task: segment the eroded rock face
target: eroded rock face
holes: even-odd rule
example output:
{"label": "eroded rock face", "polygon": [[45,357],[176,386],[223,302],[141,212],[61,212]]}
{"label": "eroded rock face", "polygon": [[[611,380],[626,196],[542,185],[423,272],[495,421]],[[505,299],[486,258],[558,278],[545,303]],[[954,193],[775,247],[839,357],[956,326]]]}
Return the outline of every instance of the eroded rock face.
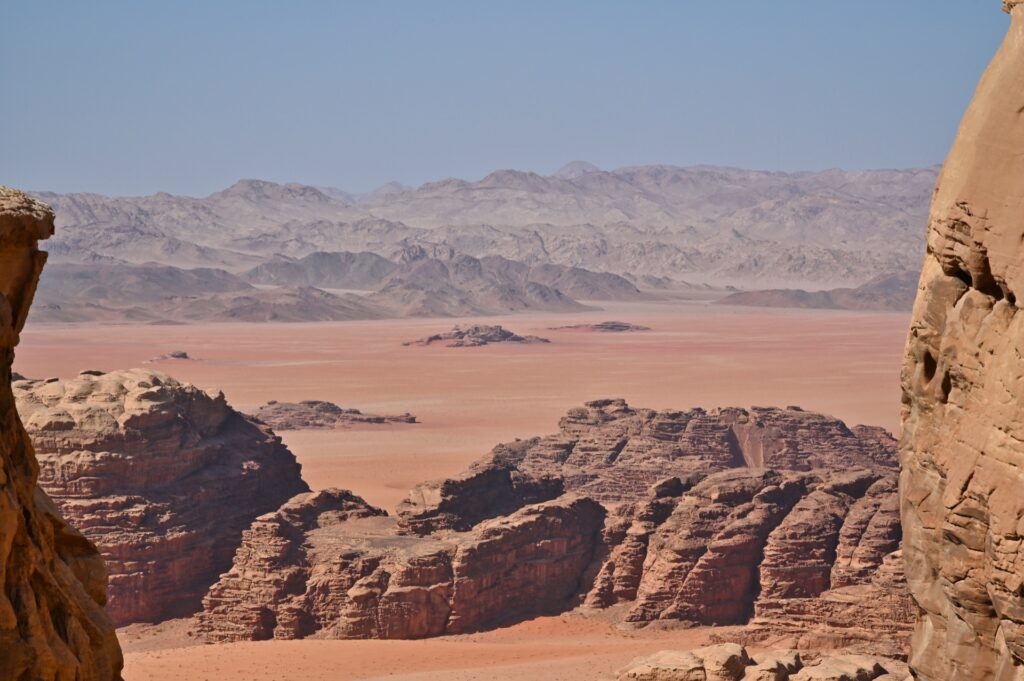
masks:
{"label": "eroded rock face", "polygon": [[[786,636],[802,647],[852,648],[903,655],[911,621],[908,597],[901,590],[894,440],[878,429],[848,428],[839,421],[793,408],[678,412],[636,411],[620,400],[606,400],[570,411],[557,435],[502,445],[458,476],[417,485],[392,519],[366,510],[359,517],[304,513],[302,524],[267,515],[251,528],[231,570],[206,597],[199,631],[212,640],[308,636],[414,638],[488,628],[524,616],[582,605],[595,609],[625,603],[626,619],[640,626],[662,619],[704,624],[751,624],[745,638],[755,643]],[[647,483],[660,470],[680,473]],[[764,468],[765,457],[780,467]]]}
{"label": "eroded rock face", "polygon": [[1024,679],[1024,545],[1021,540],[1024,511],[1024,364],[1021,349],[1024,321],[1016,302],[1024,299],[1024,128],[1020,114],[1024,105],[1024,9],[1017,1],[1003,2],[1012,17],[1009,32],[979,84],[938,181],[929,218],[928,244],[903,367],[903,436],[900,444],[902,517],[907,581],[921,614],[915,633],[911,663],[919,679]]}
{"label": "eroded rock face", "polygon": [[21,424],[10,386],[14,353],[46,255],[37,249],[38,241],[53,234],[53,213],[44,205],[15,190],[0,186],[0,588],[0,678],[51,681],[109,681],[120,679],[122,659],[112,623],[104,611],[107,577],[102,558],[90,542],[68,524],[36,483],[38,467],[33,447]]}
{"label": "eroded rock face", "polygon": [[110,573],[110,600],[107,608],[115,623],[148,622],[191,614],[199,609],[202,595],[230,565],[243,531],[259,515],[275,509],[297,493],[307,491],[294,456],[271,431],[230,408],[222,394],[214,396],[148,368],[112,372],[88,371],[71,380],[21,381],[14,384],[15,398],[36,449],[40,465],[39,484],[54,500],[63,514],[100,548]]}
{"label": "eroded rock face", "polygon": [[669,476],[687,480],[713,472],[740,467],[766,467],[791,470],[834,469],[868,467],[896,469],[895,441],[884,429],[862,426],[848,427],[840,420],[795,408],[754,408],[694,409],[687,411],[634,409],[621,399],[596,400],[571,410],[560,421],[558,434],[498,445],[491,455],[495,462],[514,467],[532,477],[554,476],[564,478],[565,488],[605,502],[631,502],[644,497],[649,486]]}
{"label": "eroded rock face", "polygon": [[298,638],[315,634],[332,638],[418,638],[475,631],[535,615],[561,611],[579,591],[586,568],[593,562],[605,509],[589,499],[569,497],[521,508],[506,516],[483,522],[467,532],[440,532],[424,537],[399,535],[395,521],[348,492],[330,491],[298,496],[277,512],[261,517],[246,534],[231,570],[209,591],[198,619],[198,632],[210,641]]}

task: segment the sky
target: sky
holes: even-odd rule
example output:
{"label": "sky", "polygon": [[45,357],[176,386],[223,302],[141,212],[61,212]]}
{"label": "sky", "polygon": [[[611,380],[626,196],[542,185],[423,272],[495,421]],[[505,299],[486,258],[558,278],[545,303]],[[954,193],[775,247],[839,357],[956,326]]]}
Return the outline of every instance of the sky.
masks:
{"label": "sky", "polygon": [[496,169],[512,168],[550,174],[567,162],[581,158],[606,169],[643,164],[707,164],[778,170],[890,168],[940,164],[977,81],[1009,25],[996,0],[676,0],[529,0],[205,1],[201,2],[0,0],[0,183],[32,190],[138,195],[162,191],[203,197],[244,177],[327,186],[361,193],[393,180],[412,185],[448,177],[477,179]]}

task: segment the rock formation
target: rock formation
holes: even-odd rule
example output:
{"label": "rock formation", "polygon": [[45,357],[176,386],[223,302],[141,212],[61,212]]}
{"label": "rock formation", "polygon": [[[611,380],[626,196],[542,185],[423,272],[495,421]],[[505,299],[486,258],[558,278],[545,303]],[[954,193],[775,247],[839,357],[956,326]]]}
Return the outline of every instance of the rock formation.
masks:
{"label": "rock formation", "polygon": [[902,515],[907,582],[921,613],[915,632],[911,665],[920,680],[970,679],[1015,680],[1024,678],[1024,546],[1021,539],[1024,510],[1024,428],[1021,416],[1024,376],[1020,345],[1024,335],[1024,315],[1018,316],[1017,299],[1024,299],[1024,197],[1019,186],[1024,179],[1024,125],[1024,8],[1018,0],[1003,0],[1012,17],[1009,32],[979,84],[939,178],[930,213],[925,258],[902,371],[903,435],[900,446]]}
{"label": "rock formation", "polygon": [[619,321],[607,321],[603,322],[590,324],[582,324],[554,327],[550,330],[575,331],[583,331],[613,333],[649,331],[651,327],[642,326]]}
{"label": "rock formation", "polygon": [[408,424],[417,423],[416,417],[408,413],[389,415],[366,414],[357,409],[344,409],[331,402],[316,400],[304,400],[300,402],[285,402],[271,401],[257,409],[252,416],[277,431],[311,429],[331,429],[370,424]]}
{"label": "rock formation", "polygon": [[49,208],[17,191],[0,186],[0,588],[0,678],[16,680],[65,681],[114,681],[121,678],[122,657],[111,622],[105,611],[107,577],[101,557],[91,543],[67,523],[37,484],[38,466],[33,448],[20,422],[10,386],[13,357],[46,256],[38,250],[38,241],[52,235],[54,215]]}
{"label": "rock formation", "polygon": [[904,681],[907,677],[907,665],[894,659],[852,654],[829,656],[805,663],[796,651],[774,651],[757,654],[755,659],[741,646],[734,644],[721,644],[688,651],[680,650],[665,650],[635,659],[619,672],[618,681],[893,681]]}
{"label": "rock formation", "polygon": [[390,519],[344,492],[327,500],[300,496],[279,513],[263,517],[249,530],[231,571],[206,596],[198,630],[211,641],[303,636],[411,638],[476,630],[544,611],[559,611],[578,605],[596,609],[624,603],[625,619],[639,626],[658,620],[751,625],[742,638],[755,643],[785,637],[801,648],[836,647],[903,655],[910,624],[909,602],[901,581],[894,439],[879,428],[849,427],[834,419],[794,408],[661,411],[634,409],[621,400],[601,400],[570,411],[556,435],[502,444],[459,476],[418,484]]}
{"label": "rock formation", "polygon": [[221,641],[303,637],[314,634],[335,638],[413,638],[471,632],[530,616],[563,610],[578,591],[585,571],[594,558],[605,510],[590,499],[569,497],[521,508],[506,516],[481,523],[468,532],[445,532],[421,538],[398,535],[394,520],[347,492],[333,490],[296,497],[279,511],[262,517],[247,532],[232,569],[209,591],[197,629],[208,640]]}
{"label": "rock formation", "polygon": [[307,491],[295,458],[272,432],[231,409],[222,394],[213,396],[151,369],[110,372],[88,371],[71,380],[21,381],[14,386],[15,398],[37,452],[40,466],[39,485],[50,494],[64,515],[98,546],[110,570],[110,615],[117,624],[158,620],[195,613],[205,592],[230,565],[242,533],[257,516],[277,508],[296,493]]}
{"label": "rock formation", "polygon": [[522,336],[505,329],[499,325],[474,325],[466,328],[454,327],[452,331],[433,335],[414,341],[402,343],[406,346],[418,345],[425,346],[442,342],[448,347],[476,347],[496,343],[550,343],[548,339],[535,336]]}

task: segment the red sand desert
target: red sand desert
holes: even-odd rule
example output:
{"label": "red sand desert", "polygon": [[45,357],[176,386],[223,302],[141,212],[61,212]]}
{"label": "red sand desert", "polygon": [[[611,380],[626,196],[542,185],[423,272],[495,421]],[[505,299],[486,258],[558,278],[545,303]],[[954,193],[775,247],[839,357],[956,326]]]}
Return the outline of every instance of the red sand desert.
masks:
{"label": "red sand desert", "polygon": [[[232,404],[245,411],[270,400],[321,399],[375,413],[412,412],[422,421],[415,425],[368,426],[341,431],[288,431],[283,437],[299,459],[311,487],[349,487],[372,503],[392,510],[413,484],[425,479],[454,474],[499,442],[553,432],[563,412],[589,399],[624,396],[632,405],[661,408],[768,405],[797,405],[854,422],[896,427],[899,412],[898,371],[908,318],[901,314],[728,308],[697,304],[616,306],[582,315],[529,315],[475,320],[549,338],[553,343],[521,346],[507,344],[473,348],[403,347],[401,343],[447,329],[463,320],[405,320],[310,324],[224,324],[187,326],[29,327],[23,335],[14,370],[32,377],[71,376],[83,369],[123,369],[175,350],[185,350],[195,359],[157,361],[153,367],[210,390],[223,390]],[[707,630],[622,632],[605,620],[573,615],[540,619],[485,634],[420,641],[282,641],[205,646],[195,645],[182,622],[122,631],[128,681],[195,679],[592,679],[608,674],[636,655],[660,649],[700,644]],[[555,326],[605,321],[613,318],[651,327],[652,331],[616,334],[549,330]]]}

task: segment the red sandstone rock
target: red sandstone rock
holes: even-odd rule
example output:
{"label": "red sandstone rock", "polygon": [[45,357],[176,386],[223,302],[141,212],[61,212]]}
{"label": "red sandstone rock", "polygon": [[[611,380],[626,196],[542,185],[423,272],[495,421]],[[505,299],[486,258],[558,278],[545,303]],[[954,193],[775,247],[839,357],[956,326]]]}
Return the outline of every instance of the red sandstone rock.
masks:
{"label": "red sandstone rock", "polygon": [[567,497],[522,508],[505,517],[484,521],[468,532],[446,531],[423,537],[399,535],[394,521],[346,492],[299,496],[277,513],[260,518],[247,533],[231,570],[209,591],[198,619],[198,632],[208,640],[218,641],[305,637],[313,634],[335,638],[414,638],[475,631],[534,615],[562,611],[578,592],[584,572],[594,559],[604,514],[602,507],[589,499]]}
{"label": "red sandstone rock", "polygon": [[90,371],[66,381],[21,381],[15,387],[15,396],[40,461],[40,483],[66,515],[100,548],[110,573],[109,613],[117,624],[167,619],[198,611],[203,594],[230,565],[243,531],[258,516],[273,509],[306,487],[295,458],[273,433],[230,408],[222,395],[213,396],[150,369],[106,373]]}
{"label": "red sandstone rock", "polygon": [[[252,526],[230,572],[207,596],[199,630],[211,640],[308,636],[413,638],[481,629],[546,608],[557,611],[579,603],[594,608],[629,603],[627,619],[639,626],[660,619],[709,624],[752,624],[746,638],[758,641],[787,636],[805,648],[866,644],[873,635],[885,634],[884,652],[900,656],[910,618],[909,601],[899,593],[898,520],[895,514],[894,440],[878,429],[845,427],[841,422],[794,408],[671,412],[632,409],[621,400],[607,400],[570,411],[557,435],[504,444],[459,476],[418,485],[400,506],[397,520],[378,516],[287,523],[302,553],[273,551],[273,562],[261,558],[260,543],[277,547],[282,525],[273,515]],[[580,494],[604,501],[608,515],[599,505]],[[779,469],[762,468],[766,460],[778,463]]]}
{"label": "red sandstone rock", "polygon": [[37,484],[38,466],[31,442],[22,427],[10,387],[12,361],[46,255],[38,250],[37,242],[53,234],[53,213],[44,205],[15,190],[0,186],[0,678],[22,681],[114,681],[121,678],[122,657],[111,621],[105,612],[107,578],[102,559],[89,541],[67,523]]}

